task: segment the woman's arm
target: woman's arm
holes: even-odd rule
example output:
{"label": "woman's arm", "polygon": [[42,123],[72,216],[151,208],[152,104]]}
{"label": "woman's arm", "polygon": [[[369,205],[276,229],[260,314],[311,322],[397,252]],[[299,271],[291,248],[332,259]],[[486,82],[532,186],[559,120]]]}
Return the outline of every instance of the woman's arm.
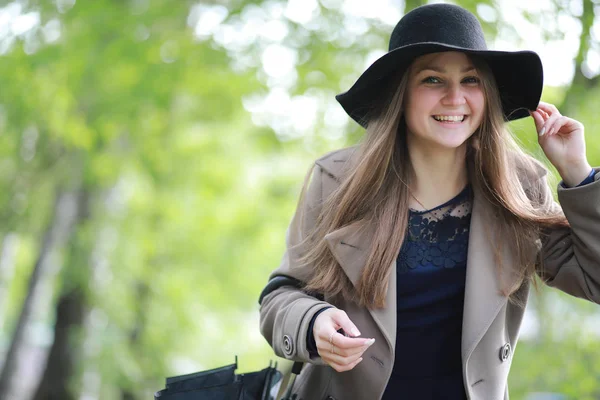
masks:
{"label": "woman's arm", "polygon": [[[325,307],[330,307],[330,304],[306,293],[298,288],[290,285],[281,287],[266,295],[262,300],[260,310],[260,328],[262,334],[278,356],[297,361],[309,362],[319,364],[324,364],[321,359],[310,355],[307,346],[308,330],[314,315]],[[319,165],[315,165],[307,175],[298,207],[286,233],[286,251],[279,267],[271,273],[270,278],[280,275],[288,276],[306,282],[311,278],[312,270],[308,267],[300,267],[298,260],[303,254],[302,248],[298,246],[306,237],[309,231],[314,228],[321,208],[322,198],[322,182],[324,173]]]}
{"label": "woman's arm", "polygon": [[572,295],[600,304],[600,170],[595,170],[594,182],[583,185],[590,174],[592,168],[587,161],[584,136],[584,126],[578,121],[562,115],[554,105],[540,102],[537,110],[531,113],[538,132],[538,142],[548,159],[557,169],[565,184],[558,185],[558,198],[560,206],[554,202],[550,189],[545,179],[539,180],[542,205],[547,211],[563,211],[571,228],[556,228],[542,236],[541,262],[538,273],[548,284]]}
{"label": "woman's arm", "polygon": [[542,262],[538,274],[549,286],[555,287],[574,296],[600,304],[600,169],[595,169],[594,182],[585,185],[566,189],[563,185],[558,185],[558,197],[560,206],[554,202],[550,188],[544,178],[540,182],[544,206],[548,211],[561,207],[571,226],[570,228],[558,228],[546,233],[543,241],[540,255]]}

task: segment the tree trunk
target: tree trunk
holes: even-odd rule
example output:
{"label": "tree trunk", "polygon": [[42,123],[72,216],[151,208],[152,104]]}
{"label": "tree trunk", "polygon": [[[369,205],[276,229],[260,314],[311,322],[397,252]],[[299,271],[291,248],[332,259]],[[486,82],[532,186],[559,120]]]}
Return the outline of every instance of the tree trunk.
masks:
{"label": "tree trunk", "polygon": [[[71,377],[74,373],[78,358],[80,346],[73,339],[73,334],[77,333],[77,330],[82,328],[86,303],[86,295],[85,290],[87,279],[83,278],[81,282],[64,282],[62,291],[56,306],[56,317],[54,329],[54,339],[41,380],[33,397],[34,400],[67,400],[74,399],[76,395],[69,390]],[[77,226],[81,226],[89,217],[89,197],[87,191],[82,191],[79,197],[80,200],[78,210]],[[81,269],[87,267],[77,262],[81,259],[75,256],[69,259],[66,269],[73,268]],[[76,254],[86,248],[75,240],[71,245],[72,249],[71,254]],[[89,258],[87,254],[83,258]]]}
{"label": "tree trunk", "polygon": [[78,346],[73,346],[70,337],[75,330],[72,328],[79,328],[82,326],[84,310],[84,292],[79,288],[75,288],[68,293],[63,293],[58,301],[56,309],[56,317],[54,341],[48,358],[43,376],[35,394],[33,400],[70,400],[76,398],[69,389],[69,380],[73,373],[76,363],[76,359]]}
{"label": "tree trunk", "polygon": [[81,191],[69,192],[60,188],[57,192],[53,213],[42,241],[39,254],[29,281],[28,289],[9,348],[0,377],[0,400],[15,398],[11,394],[11,389],[13,382],[13,378],[18,370],[20,356],[27,344],[25,334],[28,326],[35,312],[35,307],[39,305],[44,293],[42,289],[46,280],[52,275],[52,269],[51,256],[56,249],[62,246],[71,235],[79,210],[81,199]]}
{"label": "tree trunk", "polygon": [[8,233],[3,237],[0,253],[0,308],[0,331],[2,331],[4,326],[5,318],[4,314],[8,303],[8,295],[10,284],[14,275],[15,257],[18,244],[18,236],[14,233]]}
{"label": "tree trunk", "polygon": [[[138,347],[140,346],[140,339],[146,327],[147,318],[146,317],[147,303],[150,296],[150,288],[146,282],[138,281],[136,286],[136,290],[138,302],[136,304],[136,320],[133,328],[129,335],[129,341],[130,347],[134,353],[144,351]],[[136,397],[131,387],[121,388],[121,400],[135,400]]]}

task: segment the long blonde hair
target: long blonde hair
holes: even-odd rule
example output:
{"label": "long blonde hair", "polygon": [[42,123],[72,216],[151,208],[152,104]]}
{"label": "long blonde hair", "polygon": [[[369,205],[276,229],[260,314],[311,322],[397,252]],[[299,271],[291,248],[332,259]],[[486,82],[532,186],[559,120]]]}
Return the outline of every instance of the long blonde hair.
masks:
{"label": "long blonde hair", "polygon": [[[406,129],[402,109],[409,76],[407,72],[396,80],[370,117],[366,132],[340,185],[324,203],[315,227],[306,239],[308,251],[300,261],[313,266],[314,273],[306,286],[307,290],[338,296],[365,306],[377,308],[384,307],[391,266],[397,256],[403,241],[408,223],[408,213],[412,167],[407,154]],[[569,226],[561,210],[552,212],[535,205],[541,194],[539,185],[531,184],[527,194],[523,188],[523,179],[537,179],[537,174],[524,174],[514,166],[519,165],[532,172],[541,165],[519,147],[504,121],[499,93],[492,73],[486,63],[474,57],[470,57],[480,75],[485,99],[485,115],[481,125],[468,141],[467,164],[469,178],[474,191],[495,210],[498,223],[494,224],[496,237],[508,238],[506,244],[516,256],[518,278],[512,286],[504,289],[503,293],[508,296],[516,291],[524,280],[533,278],[537,264],[537,246],[534,239],[540,237],[543,227]],[[372,224],[375,228],[366,264],[355,288],[331,253],[324,238],[327,233],[356,222]],[[502,247],[496,247],[495,256],[500,269]]]}

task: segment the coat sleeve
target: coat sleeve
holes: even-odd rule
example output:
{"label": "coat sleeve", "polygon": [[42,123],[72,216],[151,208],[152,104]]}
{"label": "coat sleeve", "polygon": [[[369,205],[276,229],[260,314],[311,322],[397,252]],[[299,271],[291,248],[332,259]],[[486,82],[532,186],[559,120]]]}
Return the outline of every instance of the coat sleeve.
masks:
{"label": "coat sleeve", "polygon": [[[600,304],[600,168],[596,168],[593,182],[583,186],[566,188],[562,185],[558,185],[558,200],[566,217],[571,227],[551,230],[543,240],[540,254],[542,263],[538,273],[548,286],[557,288],[571,295]],[[543,202],[545,207],[550,209],[559,207],[554,201],[546,180],[543,178],[544,191]]]}
{"label": "coat sleeve", "polygon": [[[331,305],[312,296],[293,286],[284,286],[275,290],[263,298],[260,308],[260,328],[262,334],[278,356],[291,360],[323,365],[325,363],[318,357],[311,357],[307,348],[307,334],[312,317],[320,310]],[[314,227],[321,208],[323,188],[323,178],[324,172],[320,166],[316,164],[307,175],[299,204],[286,233],[286,250],[280,265],[276,270],[271,273],[270,279],[279,275],[285,275],[306,282],[311,278],[312,270],[311,266],[300,266],[297,260],[304,253],[300,244],[306,237],[308,232]],[[312,175],[312,179],[308,183],[308,178]]]}

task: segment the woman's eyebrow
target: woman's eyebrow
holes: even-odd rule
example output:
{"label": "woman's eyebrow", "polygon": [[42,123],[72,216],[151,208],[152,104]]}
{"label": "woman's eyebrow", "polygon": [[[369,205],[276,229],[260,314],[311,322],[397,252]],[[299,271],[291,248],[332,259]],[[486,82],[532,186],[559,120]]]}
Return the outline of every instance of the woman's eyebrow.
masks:
{"label": "woman's eyebrow", "polygon": [[[440,73],[444,73],[448,72],[442,67],[434,66],[426,66],[417,70],[417,73],[420,73],[424,71],[432,71]],[[474,71],[477,69],[473,66],[467,66],[461,70],[461,73],[472,72],[470,71]]]}

